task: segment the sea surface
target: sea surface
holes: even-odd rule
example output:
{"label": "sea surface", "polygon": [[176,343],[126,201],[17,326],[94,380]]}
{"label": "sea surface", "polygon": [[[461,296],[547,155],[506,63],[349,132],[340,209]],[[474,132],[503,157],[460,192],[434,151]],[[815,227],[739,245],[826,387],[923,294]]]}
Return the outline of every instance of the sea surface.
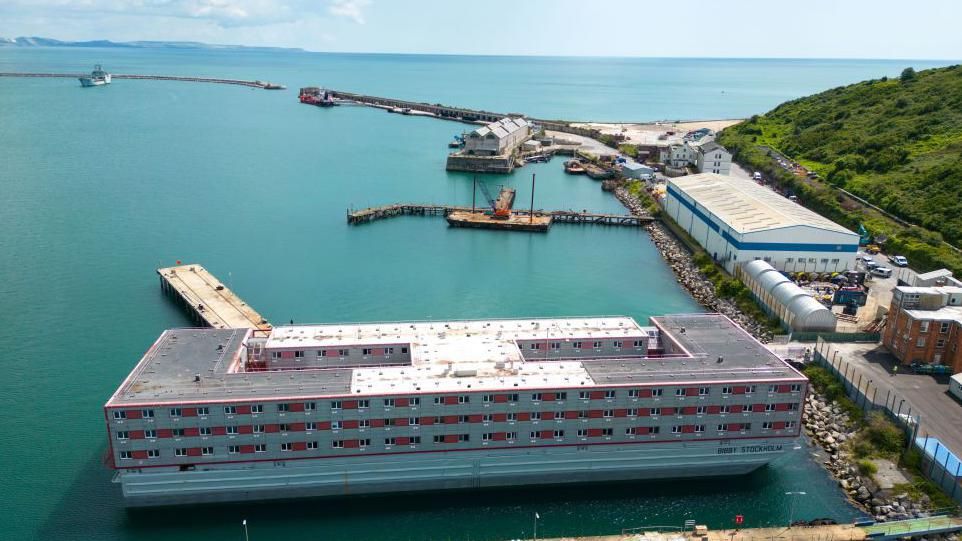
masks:
{"label": "sea surface", "polygon": [[[443,171],[448,142],[464,125],[349,106],[324,110],[297,104],[296,87],[310,85],[559,118],[606,120],[733,118],[766,111],[784,99],[866,78],[897,75],[908,62],[523,58],[91,49],[0,49],[0,71],[81,71],[101,62],[109,71],[265,79],[287,84],[290,90],[273,92],[230,86],[152,81],[118,81],[105,88],[82,89],[74,79],[0,79],[0,488],[0,540],[241,540],[241,520],[248,519],[251,539],[404,540],[500,540],[531,536],[533,514],[540,513],[539,537],[615,533],[627,527],[680,524],[687,519],[723,528],[741,513],[749,526],[787,523],[792,505],[784,492],[802,490],[793,517],[851,519],[855,513],[803,444],[779,462],[743,478],[282,502],[127,511],[102,459],[106,446],[102,405],[163,328],[190,325],[185,315],[161,294],[154,270],[179,260],[203,264],[273,322],[311,322],[626,314],[643,321],[650,315],[701,310],[682,290],[643,230],[559,225],[544,235],[449,229],[440,218],[398,218],[357,227],[345,225],[346,209],[402,201],[470,204],[471,176]],[[617,201],[588,178],[565,175],[558,159],[484,181],[518,188],[518,202],[528,202],[532,172],[537,174],[536,207],[624,212]]]}

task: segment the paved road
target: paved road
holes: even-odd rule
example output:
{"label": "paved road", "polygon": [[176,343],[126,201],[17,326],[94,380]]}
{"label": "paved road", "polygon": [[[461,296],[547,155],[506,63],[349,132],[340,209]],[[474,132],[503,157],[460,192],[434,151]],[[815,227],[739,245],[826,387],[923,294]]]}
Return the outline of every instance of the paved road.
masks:
{"label": "paved road", "polygon": [[860,388],[868,389],[867,394],[876,404],[883,405],[888,401],[889,406],[898,412],[900,403],[902,414],[910,412],[912,416],[921,415],[919,436],[931,435],[940,439],[957,456],[962,457],[962,406],[948,391],[948,376],[913,375],[910,370],[900,367],[898,374],[893,376],[891,371],[896,359],[880,344],[830,344],[829,359],[842,358],[842,371],[845,371],[845,362],[849,363],[849,380],[858,385],[861,376]]}

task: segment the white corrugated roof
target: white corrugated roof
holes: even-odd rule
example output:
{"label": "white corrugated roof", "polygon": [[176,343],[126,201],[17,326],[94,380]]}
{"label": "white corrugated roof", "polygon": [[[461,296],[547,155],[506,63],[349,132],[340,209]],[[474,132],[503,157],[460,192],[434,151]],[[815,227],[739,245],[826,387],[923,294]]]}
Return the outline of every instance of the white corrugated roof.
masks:
{"label": "white corrugated roof", "polygon": [[528,126],[528,124],[523,118],[513,118],[507,117],[497,121],[493,122],[483,127],[475,129],[474,132],[480,136],[484,136],[490,132],[494,133],[500,140],[518,130]]}
{"label": "white corrugated roof", "polygon": [[687,195],[737,232],[743,233],[797,226],[805,226],[858,236],[845,228],[753,181],[730,176],[711,173],[703,173],[670,179],[669,184]]}

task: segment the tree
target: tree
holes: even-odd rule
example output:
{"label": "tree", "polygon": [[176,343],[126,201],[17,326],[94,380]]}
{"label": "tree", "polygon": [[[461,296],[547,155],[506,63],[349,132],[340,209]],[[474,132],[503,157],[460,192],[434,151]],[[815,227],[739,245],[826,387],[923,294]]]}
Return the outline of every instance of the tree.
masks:
{"label": "tree", "polygon": [[916,74],[915,70],[911,67],[906,67],[902,72],[900,76],[900,81],[905,82],[913,80],[916,78]]}

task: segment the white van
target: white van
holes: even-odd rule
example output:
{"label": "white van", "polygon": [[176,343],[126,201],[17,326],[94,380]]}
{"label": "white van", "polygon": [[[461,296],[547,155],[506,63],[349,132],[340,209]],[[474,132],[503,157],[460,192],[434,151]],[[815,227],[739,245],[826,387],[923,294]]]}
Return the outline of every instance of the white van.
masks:
{"label": "white van", "polygon": [[892,275],[892,270],[889,268],[881,266],[877,266],[871,269],[871,273],[876,276],[887,278]]}
{"label": "white van", "polygon": [[949,392],[958,399],[962,401],[962,373],[951,376],[949,383]]}

